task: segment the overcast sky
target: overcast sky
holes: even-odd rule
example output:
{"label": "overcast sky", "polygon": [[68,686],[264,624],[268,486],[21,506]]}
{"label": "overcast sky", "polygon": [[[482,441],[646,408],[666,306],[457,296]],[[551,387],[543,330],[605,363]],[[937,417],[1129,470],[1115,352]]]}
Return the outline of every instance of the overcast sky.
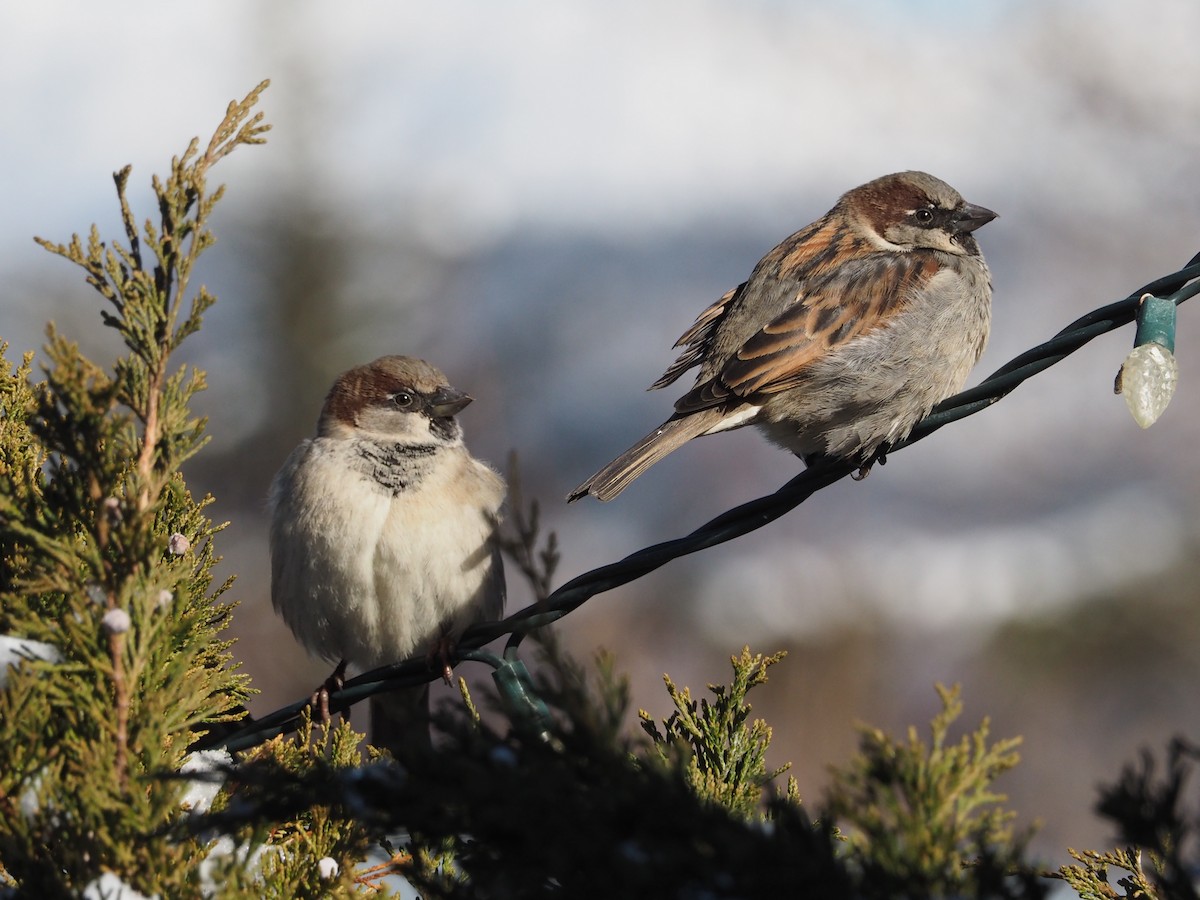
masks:
{"label": "overcast sky", "polygon": [[[6,268],[31,230],[68,227],[107,201],[104,175],[128,160],[146,175],[188,136],[210,128],[225,103],[268,75],[275,80],[262,105],[276,128],[272,153],[244,154],[236,178],[268,191],[300,153],[320,178],[308,188],[351,205],[380,206],[421,195],[454,198],[443,214],[480,233],[526,223],[619,231],[655,228],[700,216],[747,216],[815,194],[822,199],[885,171],[926,167],[974,196],[1045,190],[1086,210],[1135,203],[1137,181],[1120,175],[1131,162],[1183,161],[1146,138],[1144,125],[1166,116],[1194,142],[1198,60],[1188,43],[1200,14],[1191,0],[1154,0],[1133,10],[1121,2],[838,2],[823,4],[705,0],[473,3],[210,2],[202,6],[117,0],[102,7],[63,3],[7,4],[0,16],[0,68],[5,110],[0,162],[6,197],[0,220]],[[1124,84],[1126,108],[1101,109],[1113,84]]]}

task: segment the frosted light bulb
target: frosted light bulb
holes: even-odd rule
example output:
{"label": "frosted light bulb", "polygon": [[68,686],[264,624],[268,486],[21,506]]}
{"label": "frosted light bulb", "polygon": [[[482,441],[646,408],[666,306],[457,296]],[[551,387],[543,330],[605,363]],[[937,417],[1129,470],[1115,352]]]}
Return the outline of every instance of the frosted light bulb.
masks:
{"label": "frosted light bulb", "polygon": [[1145,430],[1155,423],[1169,403],[1174,393],[1178,379],[1178,365],[1172,353],[1160,344],[1151,342],[1134,348],[1127,357],[1117,377],[1116,391],[1123,394],[1131,414],[1138,425]]}

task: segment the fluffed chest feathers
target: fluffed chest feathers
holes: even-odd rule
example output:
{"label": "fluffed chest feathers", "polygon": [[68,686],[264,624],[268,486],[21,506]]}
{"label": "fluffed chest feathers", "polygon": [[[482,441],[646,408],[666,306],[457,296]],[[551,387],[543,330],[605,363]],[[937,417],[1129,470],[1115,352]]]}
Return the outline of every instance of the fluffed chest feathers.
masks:
{"label": "fluffed chest feathers", "polygon": [[377,577],[384,571],[412,571],[435,583],[451,576],[437,571],[445,567],[455,572],[470,570],[473,558],[491,535],[505,495],[503,480],[487,466],[472,458],[463,446],[444,447],[357,440],[340,442],[328,463],[343,467],[337,496],[325,499],[339,508],[346,539],[373,553]]}
{"label": "fluffed chest feathers", "polygon": [[281,611],[304,644],[330,658],[345,658],[366,667],[398,660],[412,654],[438,632],[470,618],[491,576],[492,557],[491,538],[505,493],[502,479],[463,448],[318,438],[301,448],[276,485],[276,502],[289,506],[284,544],[297,550],[277,560],[277,575],[285,584]]}

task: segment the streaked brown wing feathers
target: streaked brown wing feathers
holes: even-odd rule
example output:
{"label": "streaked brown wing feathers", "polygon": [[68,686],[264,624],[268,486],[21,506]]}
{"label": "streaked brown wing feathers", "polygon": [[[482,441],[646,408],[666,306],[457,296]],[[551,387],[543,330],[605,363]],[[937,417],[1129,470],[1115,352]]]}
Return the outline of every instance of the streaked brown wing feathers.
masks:
{"label": "streaked brown wing feathers", "polygon": [[678,416],[717,406],[730,399],[732,392],[718,379],[710,379],[694,386],[691,390],[676,401],[674,408]]}
{"label": "streaked brown wing feathers", "polygon": [[808,365],[834,347],[882,325],[911,299],[916,288],[936,272],[938,263],[931,255],[913,253],[898,259],[890,254],[873,254],[865,259],[848,262],[777,317],[747,341],[722,369],[720,379],[730,391],[741,396],[757,393],[775,393],[795,386]]}
{"label": "streaked brown wing feathers", "polygon": [[687,347],[682,354],[671,364],[660,378],[650,386],[650,390],[659,389],[673,383],[684,372],[700,363],[706,355],[718,323],[723,319],[730,306],[747,284],[744,282],[736,288],[729,291],[702,312],[691,327],[675,342],[674,347]]}
{"label": "streaked brown wing feathers", "polygon": [[715,379],[696,386],[675,405],[678,411],[707,407],[726,400],[731,394],[745,399],[758,393],[774,393],[795,387],[803,380],[805,368],[836,346],[883,325],[911,299],[917,288],[935,274],[939,265],[930,254],[913,253],[898,259],[890,254],[874,253],[867,257],[846,262],[825,276],[811,279],[802,285],[793,304],[744,342]]}

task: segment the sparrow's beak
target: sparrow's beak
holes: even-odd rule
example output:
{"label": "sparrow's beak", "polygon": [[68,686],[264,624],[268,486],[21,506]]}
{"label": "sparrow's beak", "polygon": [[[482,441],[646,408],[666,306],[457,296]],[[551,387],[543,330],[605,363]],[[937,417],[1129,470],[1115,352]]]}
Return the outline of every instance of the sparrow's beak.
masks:
{"label": "sparrow's beak", "polygon": [[965,203],[954,215],[953,220],[960,233],[967,232],[972,232],[998,217],[997,213],[981,206]]}
{"label": "sparrow's beak", "polygon": [[444,387],[427,396],[429,414],[437,418],[445,418],[452,417],[472,402],[472,398],[464,392],[450,387]]}

